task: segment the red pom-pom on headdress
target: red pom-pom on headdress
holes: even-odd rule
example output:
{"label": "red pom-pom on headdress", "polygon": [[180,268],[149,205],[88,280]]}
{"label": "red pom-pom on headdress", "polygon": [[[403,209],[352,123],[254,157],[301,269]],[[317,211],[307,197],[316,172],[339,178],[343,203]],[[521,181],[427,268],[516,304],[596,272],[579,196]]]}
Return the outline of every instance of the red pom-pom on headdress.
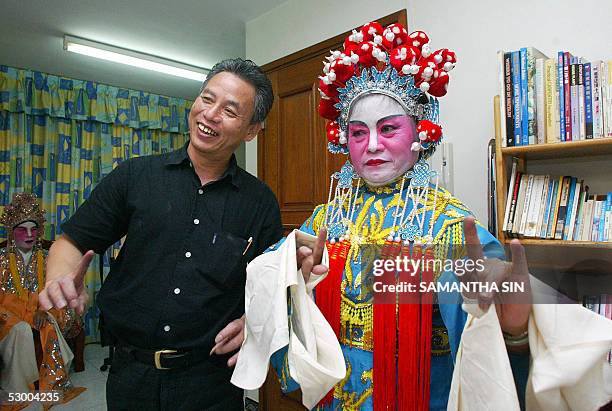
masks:
{"label": "red pom-pom on headdress", "polygon": [[361,32],[363,36],[363,41],[374,41],[377,35],[381,37],[380,41],[382,42],[383,27],[379,23],[374,21],[366,24],[361,28]]}
{"label": "red pom-pom on headdress", "polygon": [[425,143],[435,143],[439,142],[442,137],[442,129],[439,125],[432,122],[428,120],[421,120],[417,125],[416,130],[418,134],[420,142]]}

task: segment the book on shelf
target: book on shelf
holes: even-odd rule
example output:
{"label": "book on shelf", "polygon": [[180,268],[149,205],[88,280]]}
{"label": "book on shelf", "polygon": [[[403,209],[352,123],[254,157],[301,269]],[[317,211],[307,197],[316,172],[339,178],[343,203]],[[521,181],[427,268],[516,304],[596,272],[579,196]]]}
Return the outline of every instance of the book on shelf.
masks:
{"label": "book on shelf", "polygon": [[556,58],[548,58],[545,54],[533,47],[524,47],[515,51],[502,50],[498,51],[500,106],[502,117],[500,123],[502,147],[552,143],[612,137],[612,61],[598,60],[589,61],[573,55],[567,51],[559,51]]}
{"label": "book on shelf", "polygon": [[565,107],[563,108],[565,119],[565,141],[572,141],[573,131],[573,127],[571,111],[571,80],[570,75],[571,59],[573,56],[568,52],[563,52],[563,75],[564,93],[564,97]]}
{"label": "book on shelf", "polygon": [[585,104],[584,108],[585,112],[585,139],[593,139],[593,120],[592,101],[593,97],[592,88],[592,64],[588,62],[584,64],[584,88]]}
{"label": "book on shelf", "polygon": [[549,239],[573,241],[612,242],[612,192],[605,194],[591,194],[589,187],[583,180],[570,176],[537,175],[519,172],[517,160],[514,158],[507,194],[502,223],[502,230],[508,237]]}

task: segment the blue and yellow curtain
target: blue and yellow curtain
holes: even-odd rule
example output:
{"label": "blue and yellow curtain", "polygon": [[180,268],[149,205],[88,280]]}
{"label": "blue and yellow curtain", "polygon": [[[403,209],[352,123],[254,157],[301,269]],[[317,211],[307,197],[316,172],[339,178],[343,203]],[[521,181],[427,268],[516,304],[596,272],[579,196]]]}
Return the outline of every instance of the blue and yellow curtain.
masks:
{"label": "blue and yellow curtain", "polygon": [[[188,140],[188,115],[192,102],[183,99],[173,98],[86,81],[60,77],[35,71],[0,66],[0,214],[15,192],[32,192],[39,198],[46,212],[45,238],[52,240],[61,234],[60,225],[69,218],[83,201],[87,199],[95,185],[117,165],[128,158],[167,152],[181,147]],[[92,303],[100,286],[99,261],[97,256],[90,268],[86,280]],[[84,318],[89,342],[98,339],[97,321],[98,315],[95,305],[91,304]],[[1,227],[0,236],[6,238],[5,228]],[[108,271],[107,255],[103,262]]]}

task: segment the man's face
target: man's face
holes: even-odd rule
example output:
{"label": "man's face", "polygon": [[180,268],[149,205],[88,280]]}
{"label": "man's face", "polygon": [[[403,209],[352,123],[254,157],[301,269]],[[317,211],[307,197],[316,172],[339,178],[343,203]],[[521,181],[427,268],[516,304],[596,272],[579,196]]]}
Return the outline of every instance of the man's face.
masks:
{"label": "man's face", "polygon": [[221,72],[210,79],[206,86],[193,104],[189,116],[190,142],[190,151],[195,150],[192,154],[224,158],[229,157],[242,141],[249,141],[253,139],[261,128],[260,124],[250,124],[254,109],[255,88],[250,84],[234,74],[226,72]]}
{"label": "man's face", "polygon": [[36,240],[38,227],[35,222],[27,221],[16,226],[13,230],[13,234],[15,239],[15,243],[17,248],[24,252],[28,252],[32,249],[34,245]]}
{"label": "man's face", "polygon": [[373,94],[364,97],[357,101],[353,107],[349,118],[348,137],[348,146],[351,160],[357,173],[369,184],[375,186],[384,185],[396,179],[412,167],[418,158],[418,153],[411,151],[411,146],[417,135],[413,119],[407,115],[401,105],[391,97],[379,94]]}

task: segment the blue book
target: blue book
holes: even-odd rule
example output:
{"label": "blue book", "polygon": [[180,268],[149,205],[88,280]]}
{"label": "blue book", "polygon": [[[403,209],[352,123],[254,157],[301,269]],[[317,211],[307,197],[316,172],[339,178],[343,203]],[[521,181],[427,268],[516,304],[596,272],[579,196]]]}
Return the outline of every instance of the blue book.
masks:
{"label": "blue book", "polygon": [[521,116],[521,145],[529,145],[528,118],[529,120],[528,107],[528,85],[527,62],[527,48],[524,47],[520,49],[520,80],[521,98],[520,102]]}
{"label": "blue book", "polygon": [[540,233],[539,232],[539,237],[545,239],[547,236],[547,232],[548,224],[550,216],[551,206],[553,200],[554,182],[555,184],[554,178],[550,178],[546,197],[547,201],[545,211],[543,218],[543,222]]}
{"label": "blue book", "polygon": [[585,119],[586,139],[593,139],[593,121],[592,98],[592,82],[591,63],[584,63],[584,68],[583,72],[584,78],[583,85],[584,83],[585,97]]}
{"label": "blue book", "polygon": [[559,196],[558,193],[560,189],[559,179],[555,179],[554,182],[550,205],[550,212],[547,225],[547,230],[544,238],[549,239],[553,239],[555,234],[555,230],[556,218],[555,214],[559,205],[558,200],[557,202]]}
{"label": "blue book", "polygon": [[521,76],[520,55],[519,51],[512,51],[512,73],[513,95],[514,126],[515,145],[518,146],[522,145],[521,128]]}
{"label": "blue book", "polygon": [[577,181],[577,177],[571,177],[571,181],[570,184],[568,197],[567,202],[567,213],[565,219],[563,236],[562,239],[564,240],[568,240],[570,221],[572,214],[571,209],[572,211],[574,201],[577,201],[575,193],[575,190]]}
{"label": "blue book", "polygon": [[612,192],[608,192],[607,195],[605,204],[602,208],[602,212],[600,216],[599,225],[599,230],[598,241],[606,241],[608,240],[607,236],[607,232],[606,228],[610,218],[609,214],[612,210]]}
{"label": "blue book", "polygon": [[563,66],[564,51],[558,51],[558,60],[557,65],[558,77],[559,101],[560,133],[560,141],[565,141],[566,126],[565,123],[565,108],[564,89]]}

